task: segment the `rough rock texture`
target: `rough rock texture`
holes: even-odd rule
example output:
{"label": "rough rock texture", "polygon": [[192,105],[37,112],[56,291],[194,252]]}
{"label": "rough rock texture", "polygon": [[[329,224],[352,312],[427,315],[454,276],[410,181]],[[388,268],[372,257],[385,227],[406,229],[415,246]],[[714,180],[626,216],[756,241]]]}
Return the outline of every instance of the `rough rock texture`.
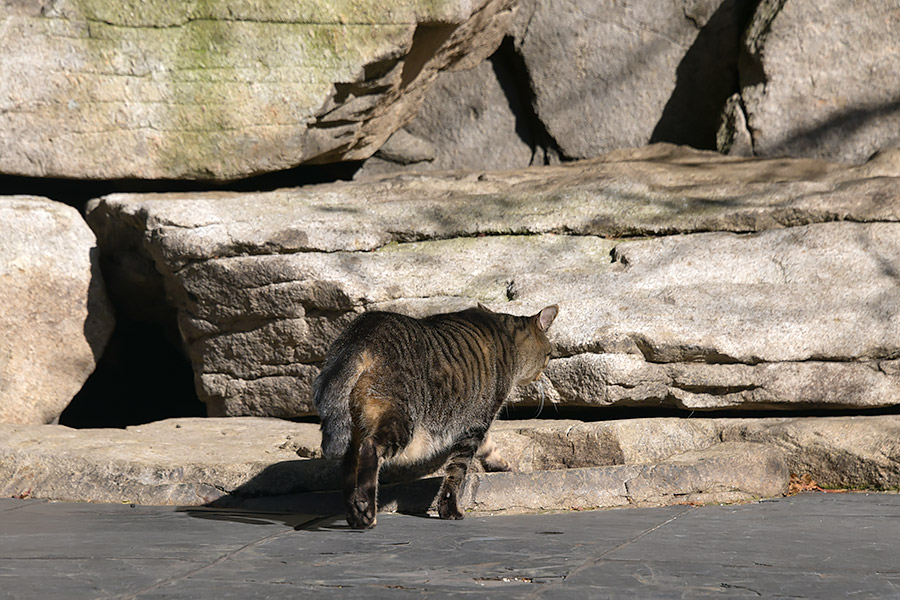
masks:
{"label": "rough rock texture", "polygon": [[894,0],[884,5],[845,0],[799,1],[684,0],[611,2],[522,0],[509,34],[489,63],[470,73],[442,73],[419,114],[386,150],[367,162],[357,178],[379,173],[458,168],[481,170],[553,163],[560,157],[589,158],[614,149],[661,141],[717,150],[735,156],[802,156],[860,163],[879,150],[900,147],[900,60],[897,53],[900,5]]}
{"label": "rough rock texture", "polygon": [[[780,450],[762,444],[730,443],[708,449],[684,454],[658,463],[563,469],[534,472],[472,473],[468,477],[460,499],[466,513],[485,514],[507,514],[622,507],[642,507],[692,503],[724,503],[743,502],[783,495],[788,489],[789,473]],[[212,506],[264,511],[286,511],[305,514],[333,514],[341,510],[342,502],[340,492],[308,492],[281,496],[250,497],[237,494],[221,497]],[[417,513],[436,510],[435,500],[441,481],[438,476],[409,482],[381,485],[379,493],[379,511]]]}
{"label": "rough rock texture", "polygon": [[516,473],[495,473],[474,475],[469,480],[460,502],[477,512],[526,512],[626,506],[654,506],[684,503],[714,503],[737,502],[786,494],[789,471],[779,450],[759,444],[719,444],[711,449],[686,453],[657,464],[622,465],[618,467],[565,469],[524,474]]}
{"label": "rough rock texture", "polygon": [[[883,489],[900,488],[900,416],[719,419],[642,418],[607,422],[553,421],[498,421],[491,430],[500,452],[511,462],[513,473],[471,473],[468,486],[469,499],[482,510],[530,510],[701,501],[726,501],[784,494],[788,473],[812,476],[820,485]],[[224,505],[251,505],[257,497],[284,496],[338,489],[340,482],[337,462],[320,459],[318,425],[248,417],[220,419],[174,419],[125,429],[75,430],[60,426],[0,424],[0,494],[59,500],[195,505],[213,502]],[[434,477],[410,486],[392,487],[386,477],[385,507],[397,507],[398,500],[430,503],[437,490]],[[294,509],[325,505],[330,511],[341,504],[325,494],[298,502]],[[270,500],[259,498],[259,506]]]}
{"label": "rough rock texture", "polygon": [[[662,141],[709,149],[716,148],[720,116],[728,98],[739,90],[738,71],[739,40],[754,4],[737,0],[634,0],[624,3],[573,0],[553,3],[522,0],[509,34],[491,59],[469,72],[441,72],[415,119],[394,137],[356,173],[357,180],[381,173],[458,169],[489,170],[558,163],[561,157],[590,158],[614,149]],[[729,127],[722,132],[722,145],[736,155],[746,155],[745,139],[731,132],[742,112],[730,111]]]}
{"label": "rough rock texture", "polygon": [[0,2],[0,173],[85,178],[228,179],[291,167],[309,161],[355,160],[367,157],[415,113],[429,84],[440,69],[472,67],[495,50],[509,24],[511,0],[415,2],[392,3],[389,7],[367,0],[339,2],[198,2],[76,0]]}
{"label": "rough rock texture", "polygon": [[776,448],[782,452],[791,474],[810,475],[819,485],[829,488],[860,488],[893,489],[900,487],[900,415],[869,416],[733,418],[641,418],[592,422],[553,420],[497,421],[490,430],[499,450],[515,471],[524,473],[577,467],[656,464],[665,461],[677,461],[704,451],[726,454],[721,442],[749,442]]}
{"label": "rough rock texture", "polygon": [[638,418],[597,422],[585,422],[574,420],[499,420],[492,425],[491,434],[501,453],[515,472],[526,472],[583,467],[658,463],[679,454],[706,449],[718,443],[720,430],[715,419]]}
{"label": "rough rock texture", "polygon": [[719,151],[730,156],[753,156],[753,140],[747,125],[745,112],[741,103],[741,94],[735,93],[727,100],[722,112],[720,123],[717,133],[716,146]]}
{"label": "rough rock texture", "polygon": [[57,418],[94,369],[111,333],[114,321],[96,259],[95,237],[74,208],[42,198],[27,196],[0,197],[0,326],[0,423],[48,423]]}
{"label": "rough rock texture", "polygon": [[895,0],[884,3],[856,2],[852,0],[800,1],[766,0],[760,3],[744,37],[744,56],[741,65],[741,102],[752,139],[754,153],[763,156],[806,156],[861,163],[879,149],[900,146],[900,54],[896,51],[900,37],[900,4]]}
{"label": "rough rock texture", "polygon": [[397,170],[397,165],[409,165],[416,170],[444,170],[453,169],[494,170],[529,166],[533,150],[516,134],[516,120],[490,62],[486,61],[474,69],[442,74],[430,89],[416,118],[412,123],[396,133],[365,165],[363,172],[357,174],[357,178]]}
{"label": "rough rock texture", "polygon": [[163,296],[178,312],[179,325],[195,370],[198,391],[212,415],[295,416],[311,412],[310,387],[328,344],[359,311],[378,307],[418,314],[473,305],[476,300],[503,311],[529,314],[549,302],[560,302],[561,312],[551,331],[557,350],[542,383],[519,394],[534,404],[544,400],[593,405],[670,405],[693,409],[894,406],[900,398],[900,171],[896,152],[856,168],[809,160],[742,160],[661,145],[568,165],[482,175],[407,176],[365,183],[341,183],[256,194],[113,195],[92,203],[88,217],[107,256],[116,257],[107,270],[114,286],[143,263],[143,291],[134,294],[156,305]]}
{"label": "rough rock texture", "polygon": [[[298,454],[305,455],[318,446],[320,439],[316,426],[269,419],[252,418],[223,420],[196,418],[167,420],[125,429],[99,429],[77,430],[59,426],[25,426],[1,425],[0,474],[4,494],[70,501],[127,502],[146,504],[201,504],[214,500],[243,484],[248,495],[255,493],[277,494],[310,489],[327,489],[338,482],[333,469],[323,469],[320,461],[298,461]],[[262,478],[258,477],[268,466],[281,464]],[[256,487],[246,484],[256,478]]]}
{"label": "rough rock texture", "polygon": [[721,439],[728,441],[749,441],[761,442],[778,447],[785,453],[791,472],[799,475],[808,474],[821,486],[835,488],[866,488],[895,489],[900,487],[900,416],[873,417],[848,416],[823,418],[781,418],[761,420],[722,420]]}
{"label": "rough rock texture", "polygon": [[522,84],[523,73],[511,41],[506,41],[489,60],[470,70],[441,73],[429,90],[421,108],[412,122],[397,132],[366,162],[354,178],[361,179],[376,175],[395,172],[463,169],[480,171],[522,168],[536,164],[554,164],[560,162],[554,150],[547,147],[546,133],[530,107],[528,93]]}
{"label": "rough rock texture", "polygon": [[703,148],[715,148],[717,121],[726,98],[737,90],[737,44],[749,4],[733,0],[602,2],[575,0],[554,3],[527,0],[520,5],[514,36],[517,50],[524,60],[533,93],[536,113],[565,156],[586,159],[617,148],[641,145],[653,141],[677,142]]}

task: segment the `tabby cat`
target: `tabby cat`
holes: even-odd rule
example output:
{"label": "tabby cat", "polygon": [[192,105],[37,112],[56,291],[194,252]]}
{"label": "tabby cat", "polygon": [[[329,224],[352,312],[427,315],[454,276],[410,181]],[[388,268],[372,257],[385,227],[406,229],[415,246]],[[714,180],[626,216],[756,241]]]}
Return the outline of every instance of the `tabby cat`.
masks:
{"label": "tabby cat", "polygon": [[558,313],[558,306],[549,306],[529,318],[493,312],[480,305],[476,308],[419,319],[388,312],[371,312],[360,315],[334,342],[314,386],[314,402],[321,419],[323,453],[330,458],[343,458],[343,490],[348,525],[356,529],[376,526],[378,474],[383,463],[418,464],[442,454],[447,454],[446,475],[439,491],[438,510],[441,519],[463,519],[457,499],[469,465],[479,449],[496,470],[508,470],[506,463],[493,452],[486,432],[515,384],[525,384],[538,379],[549,361],[551,346],[545,333]]}

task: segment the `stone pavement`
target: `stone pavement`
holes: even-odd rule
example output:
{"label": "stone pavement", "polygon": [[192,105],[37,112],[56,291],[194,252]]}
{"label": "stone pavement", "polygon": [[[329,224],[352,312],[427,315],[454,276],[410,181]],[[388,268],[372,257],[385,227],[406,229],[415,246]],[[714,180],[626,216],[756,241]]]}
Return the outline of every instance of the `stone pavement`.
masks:
{"label": "stone pavement", "polygon": [[814,493],[743,505],[605,510],[534,515],[468,517],[458,523],[408,515],[381,515],[376,530],[361,532],[347,529],[342,518],[190,507],[182,509],[121,504],[79,504],[0,498],[0,598],[78,599],[87,598],[263,598],[330,597],[363,598],[477,597],[494,598],[680,598],[685,597],[900,598],[900,494]]}

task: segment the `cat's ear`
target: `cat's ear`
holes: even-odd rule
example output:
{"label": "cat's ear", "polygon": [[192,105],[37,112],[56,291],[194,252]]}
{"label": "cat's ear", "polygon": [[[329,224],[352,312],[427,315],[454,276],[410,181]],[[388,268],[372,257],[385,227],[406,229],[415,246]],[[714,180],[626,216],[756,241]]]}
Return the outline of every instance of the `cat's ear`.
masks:
{"label": "cat's ear", "polygon": [[559,310],[558,305],[551,305],[543,309],[536,315],[534,317],[538,327],[542,331],[546,331],[552,323],[558,314]]}

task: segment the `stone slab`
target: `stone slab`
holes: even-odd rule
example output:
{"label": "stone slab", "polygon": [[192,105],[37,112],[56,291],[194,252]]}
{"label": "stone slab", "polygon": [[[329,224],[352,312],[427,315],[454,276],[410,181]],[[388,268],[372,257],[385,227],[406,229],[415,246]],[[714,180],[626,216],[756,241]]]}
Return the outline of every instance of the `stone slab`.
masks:
{"label": "stone slab", "polygon": [[269,419],[253,418],[226,420],[189,418],[174,419],[121,429],[76,430],[61,426],[3,426],[1,467],[4,494],[66,501],[131,502],[142,504],[204,504],[251,480],[271,465],[287,461],[298,468],[290,471],[296,475],[285,479],[284,470],[265,479],[262,485],[271,493],[294,491],[299,479],[308,486],[333,473],[320,467],[311,472],[299,457],[320,444],[316,426]]}
{"label": "stone slab", "polygon": [[723,421],[721,439],[729,441],[764,441],[784,451],[791,472],[799,475],[808,474],[821,486],[833,488],[865,488],[900,489],[900,415],[880,417],[851,416],[809,419],[800,417],[776,418],[756,421],[748,420]]}
{"label": "stone slab", "polygon": [[[707,449],[684,453],[656,463],[558,469],[527,472],[475,473],[468,475],[460,500],[468,514],[510,514],[635,506],[663,506],[672,504],[741,502],[787,494],[790,473],[781,451],[763,444],[723,443]],[[328,513],[342,510],[342,498],[339,492],[319,492],[261,497],[248,496],[240,490],[213,502],[212,506],[256,510],[284,510],[303,513]],[[404,483],[383,483],[379,491],[379,512],[436,513],[436,498],[441,482],[440,476]]]}
{"label": "stone slab", "polygon": [[685,453],[659,463],[540,471],[529,474],[511,473],[486,473],[477,475],[468,481],[462,502],[476,512],[526,512],[624,506],[657,506],[682,503],[716,503],[745,501],[750,499],[779,496],[786,493],[789,472],[781,452],[760,444],[718,444],[713,448]]}
{"label": "stone slab", "polygon": [[163,301],[176,310],[183,338],[194,367],[198,393],[212,415],[298,416],[311,413],[310,389],[327,346],[357,313],[384,308],[419,315],[484,303],[495,310],[524,314],[558,302],[562,310],[550,333],[557,351],[542,383],[517,397],[535,405],[545,399],[579,405],[664,405],[693,409],[870,408],[896,405],[899,397],[897,359],[900,354],[900,300],[896,275],[900,270],[900,155],[889,152],[859,167],[796,159],[747,160],[659,145],[566,165],[484,174],[411,175],[252,194],[109,195],[90,204],[88,218],[107,257],[112,288],[130,290],[131,313],[152,315]]}

